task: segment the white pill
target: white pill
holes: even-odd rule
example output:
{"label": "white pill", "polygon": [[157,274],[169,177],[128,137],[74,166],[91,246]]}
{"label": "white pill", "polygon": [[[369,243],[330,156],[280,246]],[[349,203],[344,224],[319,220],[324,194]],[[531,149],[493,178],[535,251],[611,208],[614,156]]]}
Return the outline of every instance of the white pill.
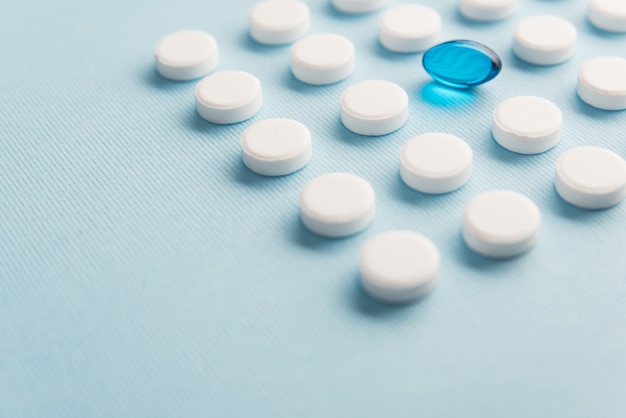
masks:
{"label": "white pill", "polygon": [[616,205],[626,197],[626,161],[617,154],[607,149],[596,147],[577,147],[562,154],[557,161],[555,184],[556,190],[561,197],[572,205],[587,209],[602,209]]}
{"label": "white pill", "polygon": [[535,243],[538,234],[541,218],[537,205],[524,195],[515,192],[502,190],[483,193],[472,199],[465,209],[463,227],[463,237],[467,245],[476,252],[485,256],[495,258],[504,258],[516,256],[530,249]]}
{"label": "white pill", "polygon": [[575,51],[577,39],[577,30],[571,23],[566,20],[559,17],[546,15],[537,15],[522,20],[516,27],[514,31],[514,37],[513,50],[519,58],[530,63],[538,65],[552,65],[561,63],[571,58]]}
{"label": "white pill", "polygon": [[390,0],[332,0],[333,5],[339,10],[345,13],[355,14],[364,13],[368,13],[374,11],[383,7]]}
{"label": "white pill", "polygon": [[535,154],[544,152],[555,146],[560,141],[563,119],[563,115],[559,108],[549,100],[533,96],[518,96],[506,100],[497,107],[493,115],[492,133],[495,140],[503,147],[511,151],[522,154]]}
{"label": "white pill", "polygon": [[405,303],[416,299],[423,295],[433,288],[437,282],[440,263],[440,255],[436,246],[427,238],[417,233],[406,231],[391,231],[377,235],[366,242],[360,251],[359,260],[360,279],[363,287],[371,296],[384,302],[397,303]]}
{"label": "white pill", "polygon": [[278,45],[290,43],[307,33],[310,27],[310,11],[308,6],[303,1],[297,0],[264,0],[256,5],[252,10],[249,16],[249,28],[251,36],[259,43],[270,45]]}
{"label": "white pill", "polygon": [[621,110],[626,109],[626,59],[606,56],[594,58],[583,63],[579,71],[577,90],[579,97],[588,104],[597,108],[608,110]]}
{"label": "white pill", "polygon": [[434,45],[437,41],[441,32],[441,17],[436,11],[429,7],[413,4],[403,4],[391,8],[383,13],[379,19],[379,39],[382,45],[391,51],[403,53],[419,52],[427,49]]}
{"label": "white pill", "polygon": [[291,47],[291,68],[295,77],[306,83],[316,85],[323,85],[335,83],[346,78],[353,72],[355,65],[355,49],[353,43],[348,39],[339,35],[328,33],[322,33],[309,36],[298,41]]}
{"label": "white pill", "polygon": [[622,0],[589,0],[588,18],[597,27],[604,30],[612,32],[626,32],[626,1]]}
{"label": "white pill", "polygon": [[402,127],[408,118],[409,100],[406,91],[398,85],[391,82],[380,80],[368,80],[351,85],[343,94],[341,98],[341,119],[346,128],[358,134],[370,136],[376,136],[388,134]]}
{"label": "white pill", "polygon": [[477,21],[494,21],[504,19],[514,14],[518,6],[518,0],[459,0],[459,10],[463,16],[469,19]]}
{"label": "white pill", "polygon": [[156,45],[154,51],[157,71],[164,77],[173,80],[183,81],[195,79],[204,76],[213,70],[217,66],[219,61],[218,44],[214,37],[204,32],[192,30],[186,30],[173,33],[160,40]]}
{"label": "white pill", "polygon": [[251,170],[259,174],[269,176],[280,176],[292,173],[304,167],[310,159],[312,154],[312,147],[311,134],[308,128],[301,123],[290,119],[275,118],[277,119],[268,119],[258,122],[246,129],[241,138],[242,159],[245,165]]}
{"label": "white pill", "polygon": [[355,175],[343,173],[332,173],[317,177],[305,185],[300,196],[301,219],[306,227],[313,232],[326,237],[342,237],[354,234],[366,228],[373,219],[375,211],[375,193],[371,185],[365,180]]}
{"label": "white pill", "polygon": [[201,117],[210,122],[217,124],[231,124],[240,122],[250,118],[258,112],[262,104],[262,95],[261,82],[254,76],[244,71],[223,71],[206,77],[198,83],[195,90],[197,110]]}
{"label": "white pill", "polygon": [[473,154],[469,145],[459,137],[443,133],[428,133],[415,137],[406,143],[401,151],[400,166],[401,179],[410,187],[425,193],[438,194],[451,192],[463,186],[471,177]]}

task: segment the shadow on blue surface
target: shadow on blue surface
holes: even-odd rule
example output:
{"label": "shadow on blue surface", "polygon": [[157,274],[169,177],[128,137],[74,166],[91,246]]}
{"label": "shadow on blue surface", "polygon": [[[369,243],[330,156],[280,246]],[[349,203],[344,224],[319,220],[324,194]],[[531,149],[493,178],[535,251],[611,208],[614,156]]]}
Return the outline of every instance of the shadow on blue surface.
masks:
{"label": "shadow on blue surface", "polygon": [[548,150],[542,153],[534,154],[522,154],[511,151],[503,147],[495,140],[490,133],[489,137],[484,139],[488,148],[487,149],[489,156],[493,159],[511,166],[522,167],[526,166],[530,167],[534,166],[539,167],[546,162],[546,155],[552,150]]}
{"label": "shadow on blue surface", "polygon": [[240,46],[247,51],[252,52],[259,55],[266,55],[269,53],[276,52],[283,53],[285,49],[290,47],[292,44],[268,45],[260,43],[253,39],[248,31],[243,31],[240,36]]}
{"label": "shadow on blue surface", "polygon": [[331,0],[322,3],[322,12],[328,16],[339,20],[346,21],[358,21],[363,20],[363,17],[370,16],[376,16],[381,11],[377,10],[367,13],[357,13],[353,14],[349,13],[344,13],[339,10],[333,5]]}
{"label": "shadow on blue surface", "polygon": [[223,139],[227,131],[232,131],[233,126],[240,124],[224,125],[214,124],[203,119],[198,113],[194,104],[189,108],[186,119],[184,121],[185,128],[188,128],[197,133],[206,134],[208,139],[215,138],[219,138]]}
{"label": "shadow on blue surface", "polygon": [[418,88],[419,97],[426,103],[439,107],[446,107],[453,108],[472,105],[480,94],[480,90],[476,89],[457,89],[445,86],[435,81],[429,81],[421,84]]}
{"label": "shadow on blue surface", "polygon": [[[489,274],[485,277],[493,277],[505,279],[509,276],[505,273],[508,271],[514,270],[519,264],[524,263],[524,258],[527,253],[512,257],[501,259],[493,259],[480,255],[469,248],[463,239],[462,233],[459,233],[456,245],[454,250],[456,258],[462,262],[467,267],[475,270],[489,272]],[[494,272],[498,272],[500,274],[491,274]]]}
{"label": "shadow on blue surface", "polygon": [[376,56],[380,57],[380,58],[392,61],[402,61],[400,62],[415,60],[415,66],[416,72],[421,66],[421,61],[422,53],[400,53],[391,51],[384,47],[380,42],[378,38],[375,38],[372,42],[371,52]]}
{"label": "shadow on blue surface", "polygon": [[567,62],[559,63],[551,65],[538,65],[529,63],[523,60],[516,55],[511,48],[506,57],[501,57],[503,60],[503,64],[510,65],[515,68],[526,72],[530,75],[535,76],[539,76],[546,77],[551,75],[549,73],[559,71],[561,66],[567,64]]}
{"label": "shadow on blue surface", "polygon": [[[334,83],[329,85],[322,85],[318,86],[314,85],[310,85],[299,80],[294,76],[290,68],[288,68],[284,73],[283,81],[285,86],[291,91],[300,94],[307,96],[313,96],[322,94],[326,89],[333,86],[338,83]],[[337,82],[340,83],[341,81]]]}
{"label": "shadow on blue surface", "polygon": [[414,301],[400,304],[392,304],[381,302],[373,298],[365,292],[360,283],[360,278],[358,272],[353,279],[347,285],[347,296],[349,300],[349,304],[353,307],[356,312],[367,317],[378,318],[386,318],[402,316],[413,314],[418,306],[426,303],[431,293],[429,293]]}
{"label": "shadow on blue surface", "polygon": [[399,201],[410,205],[413,207],[418,207],[428,209],[439,208],[449,203],[454,203],[453,195],[457,190],[443,194],[429,194],[423,193],[411,188],[404,183],[398,172],[398,174],[390,185],[392,192],[392,196]]}
{"label": "shadow on blue surface", "polygon": [[347,144],[351,146],[368,148],[376,145],[379,143],[384,142],[386,138],[395,132],[386,135],[378,136],[367,136],[354,133],[345,127],[342,122],[340,117],[337,117],[336,122],[336,129],[333,131],[337,134],[332,137],[340,142]]}
{"label": "shadow on blue surface", "polygon": [[[619,218],[619,204],[609,208],[597,210],[588,210],[577,207],[567,202],[559,196],[554,187],[552,187],[551,199],[550,206],[556,215],[563,218],[580,223],[591,224],[597,223],[606,218],[615,216]],[[620,219],[615,219],[611,221],[607,220],[607,222],[620,222]]]}
{"label": "shadow on blue surface", "polygon": [[341,245],[351,245],[350,242],[354,235],[338,238],[326,238],[315,234],[307,229],[302,222],[298,213],[294,218],[293,225],[290,229],[291,233],[291,238],[294,243],[301,247],[312,250],[326,252],[333,252],[334,248]]}
{"label": "shadow on blue surface", "polygon": [[585,19],[585,28],[588,32],[594,36],[604,39],[615,40],[619,40],[620,38],[626,40],[626,36],[624,33],[616,32],[610,32],[602,30],[593,25],[588,19]]}
{"label": "shadow on blue surface", "polygon": [[455,22],[467,27],[478,29],[493,29],[500,25],[505,24],[508,19],[497,20],[493,21],[477,21],[466,18],[460,11],[458,8],[457,8],[454,14],[454,18]]}
{"label": "shadow on blue surface", "polygon": [[152,88],[165,91],[174,91],[187,86],[190,84],[196,83],[199,80],[179,81],[169,80],[160,75],[157,71],[154,65],[150,65],[146,70],[143,78],[145,83]]}
{"label": "shadow on blue surface", "polygon": [[[574,104],[574,108],[576,112],[589,118],[596,120],[602,120],[608,123],[615,121],[624,114],[626,110],[606,110],[593,107],[582,100],[574,88],[571,99]],[[588,138],[589,145],[593,145],[593,138]]]}

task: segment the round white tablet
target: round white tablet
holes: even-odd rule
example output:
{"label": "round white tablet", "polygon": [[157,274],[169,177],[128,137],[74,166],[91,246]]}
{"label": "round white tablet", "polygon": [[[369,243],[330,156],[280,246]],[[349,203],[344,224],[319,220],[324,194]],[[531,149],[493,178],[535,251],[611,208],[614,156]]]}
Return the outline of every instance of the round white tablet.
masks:
{"label": "round white tablet", "polygon": [[214,37],[202,31],[188,30],[173,33],[160,40],[156,45],[154,51],[157,71],[164,77],[173,80],[183,81],[195,79],[204,76],[213,70],[217,66],[219,61],[218,44]]}
{"label": "round white tablet", "polygon": [[491,191],[483,193],[472,199],[465,209],[463,227],[463,237],[467,245],[473,250],[485,256],[495,258],[504,258],[516,256],[530,249],[535,242],[538,234],[541,218],[537,205],[524,195],[510,191]]}
{"label": "round white tablet", "polygon": [[322,33],[309,36],[298,41],[291,47],[291,68],[295,77],[308,84],[319,85],[331,84],[345,79],[353,72],[355,65],[355,49],[353,43],[343,36],[329,33]]}
{"label": "round white tablet", "polygon": [[245,130],[241,138],[242,161],[249,169],[259,174],[269,176],[280,176],[292,173],[304,167],[310,159],[312,154],[312,147],[311,134],[308,128],[301,123],[290,119],[275,118],[261,121],[251,126]]}
{"label": "round white tablet", "polygon": [[552,65],[561,63],[572,57],[575,51],[577,39],[577,30],[571,23],[564,19],[556,16],[544,15],[538,15],[524,19],[518,23],[514,31],[514,37],[513,50],[519,58],[530,63],[540,65]]}
{"label": "round white tablet", "polygon": [[262,95],[261,82],[254,76],[244,71],[223,71],[206,77],[198,83],[195,90],[197,110],[201,117],[210,122],[217,124],[228,124],[237,123],[250,118],[256,114],[262,105]]}
{"label": "round white tablet", "polygon": [[614,32],[626,32],[626,1],[622,0],[589,0],[588,18],[597,27],[604,30]]}
{"label": "round white tablet", "polygon": [[594,58],[583,63],[579,72],[577,89],[579,97],[588,104],[597,108],[608,110],[621,110],[626,109],[626,59],[606,56]]}
{"label": "round white tablet", "polygon": [[559,108],[549,100],[533,96],[518,96],[506,100],[497,107],[493,115],[493,122],[492,131],[494,139],[503,147],[511,151],[522,154],[535,154],[544,152],[555,146],[559,141],[561,135],[563,116]]}
{"label": "round white tablet", "polygon": [[409,100],[406,91],[396,84],[381,80],[369,80],[354,84],[345,90],[341,98],[341,119],[346,128],[358,134],[370,136],[376,136],[388,134],[402,127],[408,118]]}
{"label": "round white tablet", "polygon": [[374,11],[383,7],[390,0],[332,0],[333,5],[341,12],[353,14],[366,13]]}
{"label": "round white tablet", "polygon": [[383,13],[379,19],[379,39],[382,45],[391,51],[403,53],[407,53],[423,51],[434,45],[437,41],[441,32],[441,17],[436,11],[429,7],[413,4],[403,4],[391,8]]}
{"label": "round white tablet", "polygon": [[256,5],[249,14],[249,27],[250,33],[253,39],[260,43],[270,45],[277,45],[290,43],[307,33],[310,27],[310,13],[309,8],[303,1],[297,0],[264,0]]}
{"label": "round white tablet", "polygon": [[317,177],[305,185],[300,196],[301,219],[306,227],[313,232],[326,237],[342,237],[354,234],[362,230],[370,224],[373,219],[375,211],[375,193],[371,185],[365,180],[355,175],[343,173],[332,173]]}
{"label": "round white tablet", "polygon": [[413,138],[405,144],[401,151],[400,166],[400,174],[402,179],[409,187],[425,193],[438,194],[451,192],[461,187],[468,181],[471,174],[473,154],[469,145],[459,137],[443,133],[427,133]]}
{"label": "round white tablet", "polygon": [[518,0],[459,0],[459,10],[463,16],[469,19],[477,21],[494,21],[504,19],[514,14],[518,6]]}
{"label": "round white tablet", "polygon": [[397,303],[405,303],[416,299],[423,295],[433,288],[437,281],[440,262],[440,254],[436,246],[427,238],[417,233],[406,231],[389,231],[375,236],[367,241],[362,248],[359,255],[359,267],[361,283],[363,287],[371,296],[384,302]]}
{"label": "round white tablet", "polygon": [[561,197],[572,205],[587,209],[602,209],[616,205],[626,197],[626,161],[617,154],[607,149],[596,147],[577,147],[562,154],[557,161],[555,184],[556,190]]}

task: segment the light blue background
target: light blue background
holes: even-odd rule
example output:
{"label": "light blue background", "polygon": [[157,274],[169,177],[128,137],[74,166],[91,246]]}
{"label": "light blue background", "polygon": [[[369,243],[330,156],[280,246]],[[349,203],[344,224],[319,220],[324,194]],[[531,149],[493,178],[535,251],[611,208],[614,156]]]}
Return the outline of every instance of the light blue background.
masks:
{"label": "light blue background", "polygon": [[[600,145],[626,156],[626,112],[601,112],[582,103],[575,95],[577,69],[585,59],[604,54],[626,56],[626,36],[603,34],[585,22],[586,1],[523,1],[517,16],[501,23],[479,25],[458,17],[453,0],[421,1],[439,10],[444,20],[442,39],[467,38],[487,43],[503,57],[504,69],[495,81],[469,92],[448,91],[430,83],[417,55],[401,56],[384,51],[376,42],[376,14],[349,18],[334,11],[327,0],[310,1],[314,32],[331,31],[346,35],[356,43],[358,65],[350,80],[328,87],[307,87],[290,76],[288,47],[263,47],[248,39],[246,17],[253,0],[103,1],[55,0],[3,0],[0,13],[0,417],[303,417],[481,417],[571,417],[620,418],[626,416],[626,204],[598,212],[581,211],[561,201],[553,190],[554,163],[561,152],[578,145]],[[258,75],[264,86],[264,107],[254,119],[234,126],[213,126],[194,112],[194,83],[167,82],[155,73],[151,49],[163,35],[185,28],[204,29],[219,39],[222,69],[243,69]],[[356,258],[362,242],[377,233],[397,228],[419,231],[432,239],[443,253],[439,287],[427,298],[410,306],[389,307],[370,300],[357,286]],[[474,255],[461,243],[460,230],[463,207],[478,192],[503,188],[524,192],[536,202],[544,215],[540,239],[534,251],[511,261],[491,261]],[[326,240],[312,235],[299,224],[297,198],[302,185],[319,174],[343,170],[368,178],[377,192],[377,218],[365,233],[343,240]],[[428,131],[450,132],[466,138],[475,152],[474,176],[463,190],[443,196],[426,196],[406,188],[398,177],[398,153],[405,140]],[[284,178],[263,178],[248,171],[240,161],[239,136],[248,125],[267,117],[292,117],[310,126],[314,137],[314,158],[304,170]],[[490,138],[491,112],[505,98],[523,94],[541,95],[555,102],[566,115],[562,141],[554,150],[537,156],[518,156],[501,148]],[[410,120],[404,128],[386,137],[366,138],[349,133],[339,122],[338,99],[351,82],[380,77],[403,85],[411,97]],[[525,64],[511,56],[511,31],[518,18],[535,13],[555,13],[569,19],[580,30],[577,56],[563,65],[543,68]]]}

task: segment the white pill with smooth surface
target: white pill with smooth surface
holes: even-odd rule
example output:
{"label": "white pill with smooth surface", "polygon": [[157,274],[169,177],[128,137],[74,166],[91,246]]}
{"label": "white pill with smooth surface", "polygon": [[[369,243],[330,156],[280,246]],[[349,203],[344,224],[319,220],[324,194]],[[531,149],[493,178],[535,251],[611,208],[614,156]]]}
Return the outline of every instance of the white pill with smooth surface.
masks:
{"label": "white pill with smooth surface", "polygon": [[291,69],[295,77],[306,83],[316,85],[325,85],[338,82],[348,77],[353,71],[355,67],[355,49],[353,43],[348,39],[339,35],[328,33],[322,33],[309,36],[298,41],[291,47]]}
{"label": "white pill with smooth surface", "polygon": [[575,52],[577,40],[577,30],[571,23],[564,19],[556,16],[544,15],[537,15],[526,18],[519,22],[514,30],[514,35],[513,50],[518,57],[527,62],[538,65],[552,65],[561,63],[571,58]]}
{"label": "white pill with smooth surface", "polygon": [[440,15],[433,9],[429,7],[415,4],[402,4],[391,8],[383,13],[380,17],[378,26],[379,32],[379,40],[384,47],[394,52],[407,53],[418,52],[426,50],[435,44],[440,35],[442,23]]}
{"label": "white pill with smooth surface", "polygon": [[261,82],[254,76],[244,71],[223,71],[211,75],[205,78],[198,83],[195,90],[197,110],[201,117],[210,122],[217,124],[231,124],[240,122],[250,118],[258,112],[262,104],[262,95]]}
{"label": "white pill with smooth surface", "polygon": [[469,145],[459,137],[443,133],[427,133],[413,138],[405,144],[401,151],[400,166],[400,174],[402,179],[409,187],[425,193],[438,194],[451,192],[463,186],[471,177],[473,154]]}
{"label": "white pill with smooth surface", "polygon": [[388,3],[389,0],[332,0],[333,5],[340,11],[346,13],[353,14],[368,13],[376,10],[381,8]]}
{"label": "white pill with smooth surface", "polygon": [[305,185],[300,196],[300,206],[302,223],[311,231],[322,236],[334,238],[348,236],[359,232],[368,226],[373,221],[375,210],[375,192],[371,185],[361,177],[352,174],[342,173],[332,173],[317,177]]}
{"label": "white pill with smooth surface", "polygon": [[375,298],[385,302],[394,303],[404,303],[412,301],[422,296],[433,288],[437,282],[440,263],[440,253],[436,246],[427,238],[417,233],[406,231],[390,231],[375,236],[367,241],[363,246],[359,255],[359,268],[361,283],[366,292]]}
{"label": "white pill with smooth surface", "polygon": [[555,187],[558,194],[566,201],[573,205],[586,209],[604,209],[620,203],[626,196],[626,161],[613,151],[597,147],[578,147],[565,152],[559,157],[556,167]]}
{"label": "white pill with smooth surface", "polygon": [[299,38],[308,32],[310,28],[310,11],[308,6],[303,1],[297,0],[264,0],[254,6],[249,16],[249,26],[250,34],[254,40],[260,43],[268,45],[278,45],[291,43]]}
{"label": "white pill with smooth surface", "polygon": [[280,176],[292,173],[304,167],[310,159],[312,154],[312,145],[311,134],[308,128],[301,123],[290,119],[274,118],[258,122],[246,129],[242,135],[241,140],[242,159],[245,165],[251,170],[259,174],[269,176]]}
{"label": "white pill with smooth surface", "polygon": [[536,241],[540,225],[541,217],[539,209],[534,202],[524,195],[512,191],[498,190],[483,193],[472,199],[465,209],[463,225],[463,237],[467,245],[474,251],[487,257],[496,258],[506,258],[519,255],[530,249]]}
{"label": "white pill with smooth surface", "polygon": [[341,119],[345,127],[358,134],[369,136],[378,136],[388,134],[398,129],[404,125],[408,118],[409,100],[406,91],[395,83],[382,80],[368,80],[351,85],[344,92],[341,98]]}
{"label": "white pill with smooth surface", "polygon": [[504,19],[514,14],[518,6],[518,0],[459,0],[459,10],[463,16],[469,19],[477,21],[494,21]]}
{"label": "white pill with smooth surface", "polygon": [[597,27],[606,31],[615,32],[626,32],[626,1],[622,0],[589,0],[588,18]]}
{"label": "white pill with smooth surface", "polygon": [[626,109],[626,59],[616,57],[607,56],[590,59],[581,65],[579,72],[577,90],[579,97],[588,104],[597,108],[607,110],[621,110]]}
{"label": "white pill with smooth surface", "polygon": [[547,99],[533,96],[518,96],[506,100],[497,107],[493,115],[493,122],[492,133],[495,140],[503,147],[511,151],[522,154],[535,154],[544,152],[552,148],[560,141],[563,119],[562,113],[556,105]]}
{"label": "white pill with smooth surface", "polygon": [[219,60],[218,44],[214,37],[207,33],[201,31],[189,30],[172,33],[160,40],[156,45],[154,51],[157,71],[164,77],[172,80],[181,81],[185,81],[195,79],[203,76],[215,69],[218,64]]}

